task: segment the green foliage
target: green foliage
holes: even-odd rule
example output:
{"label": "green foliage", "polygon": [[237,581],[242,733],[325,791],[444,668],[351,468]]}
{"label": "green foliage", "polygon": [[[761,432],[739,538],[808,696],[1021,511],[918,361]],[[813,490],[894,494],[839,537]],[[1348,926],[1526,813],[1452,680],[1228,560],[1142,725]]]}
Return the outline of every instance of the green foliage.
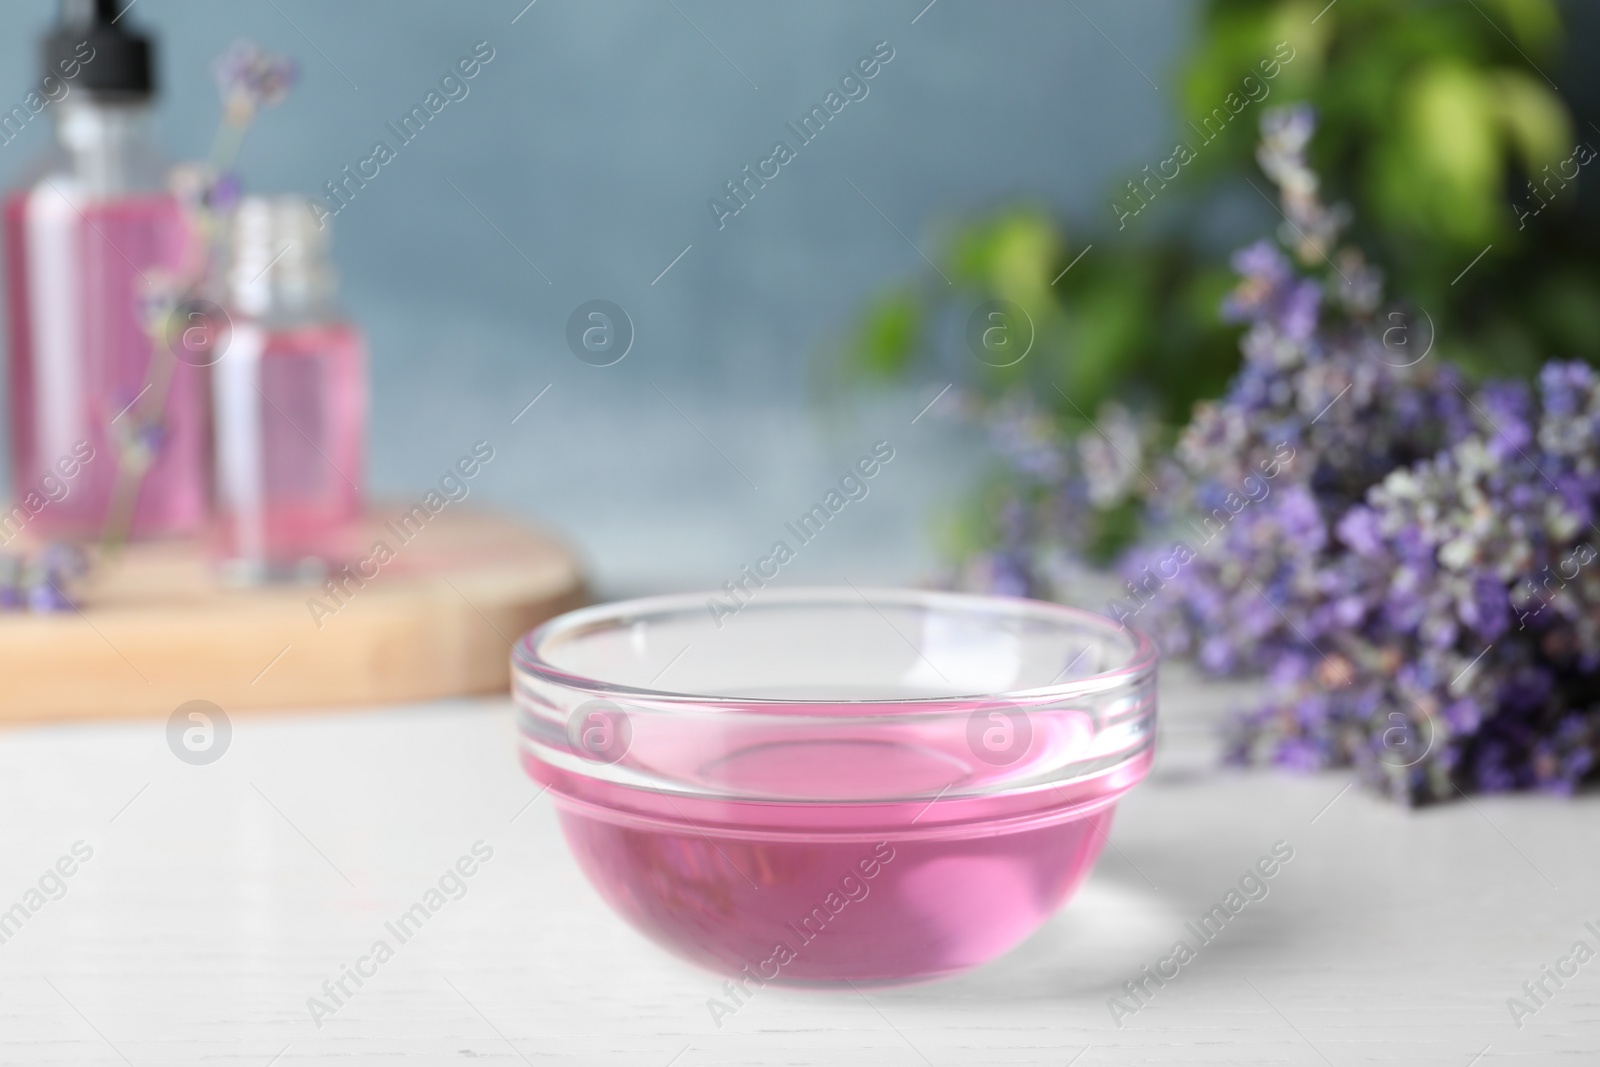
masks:
{"label": "green foliage", "polygon": [[[1577,139],[1571,110],[1545,77],[1563,58],[1564,20],[1555,0],[1337,0],[1204,0],[1196,38],[1181,79],[1178,138],[1199,148],[1154,206],[1173,220],[1197,216],[1209,197],[1261,183],[1252,155],[1263,108],[1306,100],[1320,115],[1313,162],[1325,179],[1324,198],[1359,205],[1356,237],[1385,272],[1389,297],[1426,310],[1436,327],[1436,352],[1475,373],[1530,374],[1548,357],[1578,357],[1600,363],[1600,267],[1595,266],[1596,214],[1578,212],[1577,181],[1569,181]],[[1064,436],[1079,433],[1104,401],[1119,398],[1169,427],[1185,423],[1195,401],[1220,395],[1238,364],[1237,331],[1221,322],[1218,307],[1232,275],[1184,229],[1139,223],[1118,231],[1113,210],[1088,227],[1068,227],[1038,207],[1021,204],[968,221],[943,243],[939,257],[948,278],[897,286],[866,307],[846,351],[849,368],[865,378],[901,379],[940,368],[982,399],[1022,389],[1054,415]],[[1037,334],[1028,358],[1010,368],[987,367],[969,353],[964,319],[982,300],[1007,300],[1025,309]],[[1249,76],[1267,91],[1210,141],[1196,131]],[[1106,515],[1094,554],[1103,556],[1135,533],[1133,519]],[[961,540],[982,542],[994,511],[980,500]],[[1294,57],[1264,79],[1262,62],[1288,48]]]}
{"label": "green foliage", "polygon": [[[1228,274],[1179,243],[1142,247],[1099,245],[1079,259],[1084,247],[1069,244],[1046,214],[1021,208],[963,226],[950,240],[944,268],[958,295],[938,279],[919,288],[900,287],[880,296],[864,311],[851,338],[850,367],[864,378],[895,379],[927,364],[957,367],[969,385],[992,396],[1022,385],[1068,421],[1083,421],[1108,398],[1134,398],[1174,424],[1183,421],[1194,401],[1218,393],[1237,364],[1233,330],[1220,322],[1215,311],[1229,284]],[[964,314],[980,300],[1003,299],[1022,307],[1031,321],[1035,340],[1029,355],[1012,367],[995,367],[980,363],[968,349]]]}
{"label": "green foliage", "polygon": [[886,378],[895,377],[905,372],[914,360],[920,337],[919,330],[922,311],[914,294],[900,289],[882,295],[864,315],[852,343],[851,362],[871,375]]}
{"label": "green foliage", "polygon": [[[1476,0],[1472,3],[1436,3],[1431,0],[1340,0],[1311,24],[1322,3],[1298,0],[1209,0],[1185,84],[1183,106],[1189,116],[1209,110],[1254,58],[1286,39],[1298,52],[1273,87],[1273,104],[1302,99],[1316,106],[1320,121],[1314,163],[1328,181],[1328,198],[1359,204],[1357,239],[1388,272],[1390,293],[1428,309],[1439,330],[1439,351],[1476,371],[1531,372],[1540,360],[1554,356],[1600,357],[1600,339],[1590,325],[1600,317],[1600,291],[1588,266],[1595,236],[1593,220],[1578,215],[1576,189],[1558,175],[1580,140],[1568,106],[1544,76],[1557,70],[1564,41],[1561,12],[1553,0]],[[1254,130],[1229,129],[1204,159],[1218,177],[1250,170]],[[1550,204],[1535,217],[1520,219],[1517,205],[1537,206],[1534,191]],[[1492,251],[1460,283],[1451,283],[1490,244]],[[1559,315],[1547,315],[1552,289],[1561,292]]]}

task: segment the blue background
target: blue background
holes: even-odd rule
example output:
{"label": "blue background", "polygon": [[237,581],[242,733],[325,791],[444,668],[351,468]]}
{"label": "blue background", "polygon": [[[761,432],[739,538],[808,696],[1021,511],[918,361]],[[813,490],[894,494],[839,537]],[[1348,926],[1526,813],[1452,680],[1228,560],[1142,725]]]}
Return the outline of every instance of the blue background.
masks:
{"label": "blue background", "polygon": [[[475,0],[471,3],[410,0],[138,0],[127,16],[161,38],[162,136],[175,159],[204,155],[219,118],[210,60],[239,36],[297,57],[303,77],[288,102],[258,119],[240,158],[251,191],[311,193],[363,158],[478,40],[496,51],[463,100],[449,104],[332,222],[346,305],[370,336],[374,382],[371,483],[381,495],[416,497],[478,438],[493,442],[498,458],[473,487],[474,500],[535,517],[562,532],[586,555],[603,593],[717,586],[772,543],[784,521],[804,512],[872,442],[887,438],[898,453],[863,503],[853,506],[786,571],[795,580],[911,581],[935,564],[929,516],[958,499],[980,467],[974,440],[936,411],[910,424],[945,380],[848,401],[816,388],[818,357],[886,280],[934,276],[917,249],[936,257],[939,233],[958,217],[1021,197],[1106,228],[1110,190],[1167,146],[1174,63],[1192,22],[1189,0],[976,3],[962,0],[741,4],[708,0]],[[853,102],[720,233],[705,202],[746,164],[756,164],[874,43],[887,40],[896,54]],[[626,359],[603,369],[577,360],[565,344],[567,317],[594,298],[625,307],[637,337]],[[10,0],[0,41],[0,91],[9,109],[37,77],[36,37],[54,18],[47,0]],[[0,152],[0,175],[12,181],[51,135],[38,121]],[[513,426],[510,420],[548,384],[546,395]]]}

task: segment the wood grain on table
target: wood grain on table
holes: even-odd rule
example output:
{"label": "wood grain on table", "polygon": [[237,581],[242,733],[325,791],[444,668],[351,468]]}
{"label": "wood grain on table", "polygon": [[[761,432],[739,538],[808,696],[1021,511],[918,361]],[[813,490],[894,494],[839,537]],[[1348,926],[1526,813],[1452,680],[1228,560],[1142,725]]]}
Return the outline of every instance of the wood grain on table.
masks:
{"label": "wood grain on table", "polygon": [[[552,537],[518,520],[453,508],[405,521],[398,507],[378,509],[351,538],[357,574],[335,574],[333,592],[310,583],[236,589],[219,584],[203,544],[191,540],[137,543],[96,572],[82,592],[82,610],[49,615],[0,613],[0,720],[165,716],[182,701],[208,700],[227,708],[281,708],[406,701],[507,690],[511,642],[529,627],[583,602],[583,579],[575,556]],[[371,548],[381,540],[388,550],[381,558]]]}

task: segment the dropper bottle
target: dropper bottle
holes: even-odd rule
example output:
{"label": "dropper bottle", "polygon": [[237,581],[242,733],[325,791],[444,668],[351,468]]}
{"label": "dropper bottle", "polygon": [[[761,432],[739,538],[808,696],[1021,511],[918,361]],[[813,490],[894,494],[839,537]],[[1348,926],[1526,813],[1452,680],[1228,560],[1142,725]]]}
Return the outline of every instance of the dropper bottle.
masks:
{"label": "dropper bottle", "polygon": [[[133,536],[197,532],[207,519],[210,478],[206,371],[153,338],[149,309],[169,298],[195,252],[183,211],[166,187],[167,168],[152,131],[156,88],[154,44],[112,0],[61,0],[59,26],[42,41],[43,77],[20,105],[0,117],[0,142],[34,136],[31,126],[54,127],[54,141],[5,200],[3,211],[10,393],[12,524],[45,536],[97,537],[115,511],[125,509]],[[141,470],[139,478],[119,477],[119,467]]]}

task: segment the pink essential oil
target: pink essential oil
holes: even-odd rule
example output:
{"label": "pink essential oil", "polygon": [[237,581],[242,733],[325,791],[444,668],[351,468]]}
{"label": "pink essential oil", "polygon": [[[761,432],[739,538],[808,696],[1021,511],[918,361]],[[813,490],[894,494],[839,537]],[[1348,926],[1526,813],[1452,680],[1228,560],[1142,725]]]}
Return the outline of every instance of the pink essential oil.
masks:
{"label": "pink essential oil", "polygon": [[[184,213],[164,187],[166,174],[150,128],[155,87],[152,46],[112,4],[70,0],[62,5],[62,25],[45,39],[43,94],[56,142],[4,204],[13,490],[20,497],[59,481],[66,487],[29,519],[41,535],[89,538],[98,535],[115,509],[125,513],[136,536],[172,534],[200,529],[208,513],[209,455],[205,373],[153,339],[147,310],[163,299],[196,252]],[[118,478],[119,459],[132,456],[149,458],[141,479]]]}
{"label": "pink essential oil", "polygon": [[365,346],[360,332],[339,313],[326,235],[302,197],[246,197],[235,216],[230,282],[231,339],[212,372],[217,457],[217,549],[226,576],[247,582],[319,577],[354,551],[355,524],[362,512],[367,400]]}
{"label": "pink essential oil", "polygon": [[[558,802],[562,830],[581,867],[612,908],[653,939],[704,967],[784,983],[851,980],[870,984],[932,979],[972,968],[1006,952],[1032,933],[1078,889],[1098,856],[1111,819],[1110,806],[1048,826],[1006,828],[976,823],[965,836],[945,837],[883,831],[877,840],[856,834],[742,835],[681,821],[648,827],[622,825]],[[880,813],[910,820],[927,801]]]}
{"label": "pink essential oil", "polygon": [[[793,614],[810,616],[791,628],[776,603],[719,651],[714,625],[695,638],[682,619],[662,619],[667,645],[708,643],[710,660],[684,669],[685,680],[716,696],[645,695],[626,686],[558,708],[573,671],[651,644],[648,615],[619,619],[616,638],[601,637],[600,608],[575,613],[571,640],[594,644],[600,651],[566,656],[559,637],[545,642],[566,665],[532,669],[538,634],[524,642],[517,659],[525,768],[550,788],[564,834],[580,867],[610,906],[646,935],[693,962],[758,983],[901,983],[951,975],[991,960],[1026,939],[1077,891],[1103,848],[1116,800],[1143,777],[1151,761],[1154,657],[1141,638],[1113,638],[1114,625],[1043,604],[1019,621],[1015,601],[981,625],[1035,627],[1029,654],[1040,658],[1042,684],[1075,657],[1089,663],[1053,694],[1001,670],[1025,695],[893,700],[868,680],[874,655],[903,694],[918,667],[890,644],[896,633],[847,603],[820,605],[802,589]],[[760,689],[806,697],[742,702],[753,687],[712,684],[724,653],[732,676],[756,661],[804,682]],[[915,605],[939,594],[878,594],[900,630],[931,629]],[[813,683],[830,666],[861,677],[859,686]],[[994,600],[960,597],[933,601],[941,613]],[[850,702],[816,699],[828,689],[877,695]],[[1122,662],[1127,676],[1102,684],[1096,677]],[[819,636],[816,621],[830,615],[837,633]],[[1056,626],[1057,652],[1044,652],[1050,624]],[[921,646],[937,663],[938,639]],[[973,647],[999,647],[980,635]],[[1086,657],[1085,635],[1098,646]]]}

